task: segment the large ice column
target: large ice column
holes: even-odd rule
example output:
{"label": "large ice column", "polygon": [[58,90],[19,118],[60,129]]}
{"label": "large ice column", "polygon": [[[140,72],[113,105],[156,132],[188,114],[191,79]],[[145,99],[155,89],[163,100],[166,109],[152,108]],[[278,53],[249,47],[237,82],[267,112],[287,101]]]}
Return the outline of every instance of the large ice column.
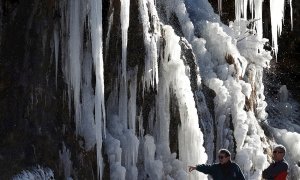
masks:
{"label": "large ice column", "polygon": [[120,14],[121,18],[121,22],[122,40],[122,50],[121,69],[120,85],[119,102],[119,115],[122,120],[124,127],[128,127],[127,110],[127,101],[128,103],[127,88],[127,51],[128,33],[127,35],[129,24],[129,19],[130,1],[126,0],[121,0],[121,10]]}
{"label": "large ice column", "polygon": [[[81,115],[82,119],[81,124],[79,128],[79,131],[80,135],[84,137],[85,143],[85,149],[90,150],[95,147],[94,146],[96,142],[96,135],[95,118],[94,114],[95,102],[95,96],[93,87],[92,82],[92,77],[93,61],[91,52],[89,52],[85,51],[83,60],[82,65],[82,84],[81,91],[82,89],[81,96]],[[87,49],[91,48],[89,45]]]}
{"label": "large ice column", "polygon": [[[171,121],[169,113],[169,88],[172,88],[178,100],[181,124],[178,128],[179,154],[179,159],[183,162],[182,166],[186,167],[189,165],[201,164],[206,162],[207,158],[203,144],[203,135],[199,128],[197,111],[195,105],[193,94],[191,90],[190,80],[186,72],[186,68],[181,58],[181,51],[179,43],[179,37],[175,35],[174,30],[169,26],[163,26],[165,45],[162,54],[160,77],[160,83],[164,81],[163,85],[158,94],[160,98],[157,101],[162,104],[159,112],[157,121],[161,123],[159,129],[160,137],[163,141],[163,143],[169,143],[169,132],[164,130],[169,128],[168,127]],[[206,179],[206,176],[200,173],[193,173],[188,177],[191,179]]]}
{"label": "large ice column", "polygon": [[92,47],[92,55],[94,62],[95,75],[96,79],[95,98],[95,116],[96,138],[97,164],[98,168],[98,175],[101,180],[102,177],[103,166],[102,149],[102,136],[105,132],[104,133],[105,127],[105,116],[104,93],[104,79],[103,72],[104,74],[103,63],[103,52],[102,29],[102,0],[90,0],[90,9],[91,7],[90,16],[91,33]]}
{"label": "large ice column", "polygon": [[[70,14],[69,15],[69,25],[70,35],[68,47],[69,47],[69,65],[66,70],[68,77],[67,77],[69,81],[70,85],[69,90],[69,95],[73,94],[73,102],[74,100],[75,115],[76,129],[77,135],[79,129],[81,118],[80,92],[81,90],[81,68],[82,46],[82,38],[80,18],[80,2],[79,0],[69,1],[69,10]],[[71,94],[71,89],[72,89],[72,93]]]}
{"label": "large ice column", "polygon": [[137,96],[137,73],[138,69],[137,67],[132,71],[130,72],[129,77],[129,93],[130,95],[128,103],[128,123],[129,128],[133,130],[135,133],[136,127],[136,120],[137,113],[136,115],[137,106],[136,102]]}

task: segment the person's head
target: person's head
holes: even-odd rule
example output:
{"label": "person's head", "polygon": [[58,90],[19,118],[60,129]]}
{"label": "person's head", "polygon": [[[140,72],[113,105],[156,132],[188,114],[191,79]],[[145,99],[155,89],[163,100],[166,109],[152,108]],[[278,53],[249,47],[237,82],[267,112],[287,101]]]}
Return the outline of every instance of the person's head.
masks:
{"label": "person's head", "polygon": [[218,157],[220,165],[221,164],[225,164],[229,161],[231,160],[231,153],[226,149],[220,149],[218,153]]}
{"label": "person's head", "polygon": [[273,157],[274,161],[279,161],[283,160],[284,156],[285,156],[286,148],[282,145],[276,145],[273,150]]}

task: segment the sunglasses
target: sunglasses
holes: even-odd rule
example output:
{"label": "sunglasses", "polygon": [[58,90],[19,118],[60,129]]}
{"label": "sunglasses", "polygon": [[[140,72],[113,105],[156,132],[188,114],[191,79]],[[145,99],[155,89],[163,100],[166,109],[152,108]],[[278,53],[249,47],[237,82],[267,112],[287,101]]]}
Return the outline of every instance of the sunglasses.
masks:
{"label": "sunglasses", "polygon": [[219,159],[223,159],[227,157],[224,156],[218,156]]}
{"label": "sunglasses", "polygon": [[273,151],[274,154],[279,153],[285,153],[281,151],[275,151],[277,150]]}

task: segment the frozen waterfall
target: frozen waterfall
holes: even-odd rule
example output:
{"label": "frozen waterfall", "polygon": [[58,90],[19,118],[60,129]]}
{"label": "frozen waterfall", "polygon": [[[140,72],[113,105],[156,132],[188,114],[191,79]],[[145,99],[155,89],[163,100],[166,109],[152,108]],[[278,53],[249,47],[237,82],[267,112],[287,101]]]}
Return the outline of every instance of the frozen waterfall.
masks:
{"label": "frozen waterfall", "polygon": [[[263,78],[265,69],[269,68],[273,53],[263,48],[269,40],[263,37],[263,0],[235,0],[235,20],[226,25],[221,22],[223,0],[217,0],[219,14],[215,13],[208,0],[140,0],[136,1],[124,0],[117,1],[87,0],[63,0],[55,2],[55,10],[59,15],[51,29],[52,56],[54,61],[55,88],[59,89],[60,70],[66,87],[62,99],[68,101],[67,110],[72,121],[62,125],[62,135],[59,139],[61,150],[56,154],[59,161],[58,172],[39,166],[30,170],[21,171],[13,179],[33,179],[37,177],[44,179],[52,177],[57,173],[66,179],[78,179],[80,165],[84,166],[84,158],[88,159],[90,171],[95,174],[95,179],[132,180],[150,179],[157,180],[187,180],[210,179],[207,175],[196,171],[188,173],[188,166],[207,163],[217,163],[217,153],[220,148],[226,148],[231,151],[233,160],[238,163],[247,179],[259,180],[263,171],[270,163],[269,152],[277,142],[287,147],[287,161],[291,164],[290,179],[300,178],[299,157],[300,127],[289,114],[299,108],[299,104],[291,100],[286,86],[282,86],[278,91],[277,99],[271,102],[275,110],[281,111],[277,119],[268,115]],[[286,0],[270,0],[270,8],[272,36],[272,45],[277,59],[278,47],[278,37],[281,33]],[[72,150],[66,141],[73,141],[71,132],[74,125],[74,143],[79,150]],[[292,0],[289,0],[290,8],[292,22]],[[68,134],[66,130],[68,123],[71,127]],[[96,158],[91,158],[89,153],[94,154]],[[282,117],[286,122],[279,122]],[[76,157],[77,161],[72,161]]]}

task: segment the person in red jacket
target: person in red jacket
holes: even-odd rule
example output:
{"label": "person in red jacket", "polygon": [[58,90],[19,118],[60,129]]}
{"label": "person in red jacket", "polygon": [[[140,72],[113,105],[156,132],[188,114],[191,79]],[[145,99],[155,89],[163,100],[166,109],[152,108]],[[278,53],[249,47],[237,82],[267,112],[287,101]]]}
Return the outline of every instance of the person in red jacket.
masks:
{"label": "person in red jacket", "polygon": [[286,180],[286,179],[288,172],[288,164],[284,159],[285,154],[286,152],[286,148],[282,145],[276,145],[273,151],[273,158],[274,162],[270,164],[270,166],[262,172],[262,176],[264,179],[271,180]]}

